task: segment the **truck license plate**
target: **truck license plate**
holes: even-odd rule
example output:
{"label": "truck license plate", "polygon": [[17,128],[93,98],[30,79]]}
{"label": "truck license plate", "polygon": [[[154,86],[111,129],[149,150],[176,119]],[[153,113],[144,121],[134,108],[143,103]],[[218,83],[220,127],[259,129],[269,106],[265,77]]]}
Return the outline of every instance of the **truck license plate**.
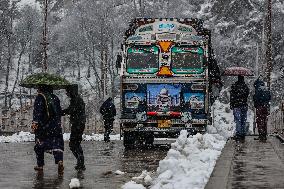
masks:
{"label": "truck license plate", "polygon": [[167,128],[171,126],[171,120],[158,120],[158,128]]}

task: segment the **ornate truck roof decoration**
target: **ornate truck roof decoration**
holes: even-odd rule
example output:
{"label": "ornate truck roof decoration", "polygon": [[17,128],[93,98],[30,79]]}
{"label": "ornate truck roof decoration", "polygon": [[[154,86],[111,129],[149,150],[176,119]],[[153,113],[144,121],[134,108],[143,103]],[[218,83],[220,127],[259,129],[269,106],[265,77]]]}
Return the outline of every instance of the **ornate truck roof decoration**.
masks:
{"label": "ornate truck roof decoration", "polygon": [[206,41],[206,36],[209,35],[209,30],[203,28],[203,24],[202,20],[196,19],[183,19],[171,18],[155,19],[149,18],[151,19],[145,18],[137,18],[132,20],[130,24],[130,28],[125,32],[126,43],[130,44],[133,43],[141,45],[149,45],[157,41],[171,41],[180,42],[193,45],[196,43],[201,44]]}

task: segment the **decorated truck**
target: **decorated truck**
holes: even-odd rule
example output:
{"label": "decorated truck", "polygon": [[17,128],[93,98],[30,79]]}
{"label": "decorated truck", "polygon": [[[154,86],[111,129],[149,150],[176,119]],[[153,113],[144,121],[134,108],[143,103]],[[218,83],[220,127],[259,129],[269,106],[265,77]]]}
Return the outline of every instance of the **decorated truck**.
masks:
{"label": "decorated truck", "polygon": [[206,126],[212,122],[210,108],[218,94],[221,85],[220,72],[214,56],[211,44],[211,35],[210,30],[204,28],[202,20],[197,19],[157,18],[136,18],[130,22],[129,27],[125,33],[125,38],[122,48],[122,54],[117,57],[117,65],[120,69],[121,83],[121,110],[120,125],[123,137],[125,148],[132,147],[137,144],[153,144],[154,138],[163,137],[178,137],[180,130],[186,130],[192,134],[199,132],[203,133],[206,132]]}

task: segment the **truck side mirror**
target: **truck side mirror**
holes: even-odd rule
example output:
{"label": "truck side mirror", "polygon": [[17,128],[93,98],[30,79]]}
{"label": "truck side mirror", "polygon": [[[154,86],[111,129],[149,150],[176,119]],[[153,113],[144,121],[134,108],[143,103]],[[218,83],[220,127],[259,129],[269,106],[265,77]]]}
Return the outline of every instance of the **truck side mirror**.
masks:
{"label": "truck side mirror", "polygon": [[121,67],[122,57],[121,55],[117,55],[116,63],[116,67],[117,69]]}

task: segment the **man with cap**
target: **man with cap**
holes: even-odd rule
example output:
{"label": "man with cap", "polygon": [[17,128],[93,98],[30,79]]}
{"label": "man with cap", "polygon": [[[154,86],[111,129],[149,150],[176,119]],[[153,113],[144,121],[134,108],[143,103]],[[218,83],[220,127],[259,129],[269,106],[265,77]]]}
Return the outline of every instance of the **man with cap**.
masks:
{"label": "man with cap", "polygon": [[116,110],[115,106],[112,101],[112,98],[108,96],[106,96],[105,99],[106,99],[100,108],[100,113],[102,114],[104,122],[104,126],[105,130],[104,139],[105,142],[109,142],[110,141],[110,137],[109,136],[112,131],[113,127],[114,118],[116,115]]}
{"label": "man with cap", "polygon": [[67,115],[66,114],[70,115],[71,132],[69,145],[70,149],[77,160],[77,164],[75,167],[76,170],[85,170],[84,157],[83,150],[81,146],[83,132],[84,132],[86,120],[85,109],[85,104],[83,100],[78,93],[78,85],[72,85],[66,88],[66,95],[71,98],[70,99],[70,104],[68,108],[64,110],[63,111],[63,115]]}

